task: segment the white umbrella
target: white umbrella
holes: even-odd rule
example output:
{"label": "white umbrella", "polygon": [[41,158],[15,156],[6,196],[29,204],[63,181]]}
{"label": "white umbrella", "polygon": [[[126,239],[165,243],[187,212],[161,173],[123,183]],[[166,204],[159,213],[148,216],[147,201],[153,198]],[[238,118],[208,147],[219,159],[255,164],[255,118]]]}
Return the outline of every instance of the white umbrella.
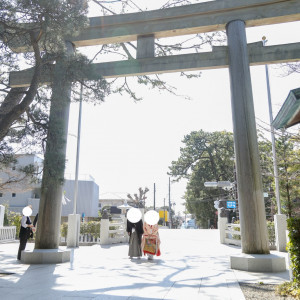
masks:
{"label": "white umbrella", "polygon": [[126,200],[125,200],[124,204],[123,204],[119,206],[117,206],[117,208],[122,209],[129,209],[133,207],[129,205],[128,204]]}

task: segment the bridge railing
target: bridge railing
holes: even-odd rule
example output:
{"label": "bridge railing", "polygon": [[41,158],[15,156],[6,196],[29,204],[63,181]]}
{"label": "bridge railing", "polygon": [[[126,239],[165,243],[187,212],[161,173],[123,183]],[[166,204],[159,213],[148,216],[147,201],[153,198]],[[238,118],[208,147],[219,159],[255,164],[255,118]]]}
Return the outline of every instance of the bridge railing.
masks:
{"label": "bridge railing", "polygon": [[100,238],[98,237],[94,237],[93,235],[89,234],[80,234],[79,237],[79,243],[90,244],[95,244],[100,243]]}
{"label": "bridge railing", "polygon": [[241,239],[240,224],[236,224],[228,223],[226,224],[225,233],[225,244],[229,244],[239,246],[241,246]]}
{"label": "bridge railing", "polygon": [[[232,223],[227,223],[227,218],[223,218],[221,217],[218,222],[218,226],[220,234],[220,242],[223,244],[241,246],[241,239],[240,224]],[[268,230],[269,238],[269,243],[270,250],[276,250],[275,232],[271,232],[272,230],[274,231],[274,227],[273,227],[271,231],[270,227]]]}
{"label": "bridge railing", "polygon": [[0,227],[0,242],[3,242],[14,241],[16,236],[16,226],[6,226],[4,227]]}
{"label": "bridge railing", "polygon": [[103,219],[101,220],[100,233],[100,244],[103,245],[109,244],[124,243],[128,242],[129,238],[126,229],[126,220],[125,218],[123,219],[119,218],[111,221],[108,219]]}

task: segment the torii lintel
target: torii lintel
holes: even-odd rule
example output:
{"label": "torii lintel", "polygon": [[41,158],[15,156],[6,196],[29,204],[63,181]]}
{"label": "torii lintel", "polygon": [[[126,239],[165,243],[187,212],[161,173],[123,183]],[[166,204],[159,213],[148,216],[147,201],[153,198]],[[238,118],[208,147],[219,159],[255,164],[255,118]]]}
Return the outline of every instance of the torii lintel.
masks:
{"label": "torii lintel", "polygon": [[[71,37],[66,37],[66,39],[71,41],[76,47],[79,47],[126,42],[137,40],[139,36],[153,35],[154,38],[159,38],[225,30],[226,25],[231,21],[239,19],[244,21],[247,27],[275,24],[300,20],[300,0],[218,0],[195,4],[157,10],[126,14],[96,17],[90,18],[90,25],[77,36]],[[16,52],[26,52],[31,51],[30,47],[21,41],[15,41],[11,48]]]}

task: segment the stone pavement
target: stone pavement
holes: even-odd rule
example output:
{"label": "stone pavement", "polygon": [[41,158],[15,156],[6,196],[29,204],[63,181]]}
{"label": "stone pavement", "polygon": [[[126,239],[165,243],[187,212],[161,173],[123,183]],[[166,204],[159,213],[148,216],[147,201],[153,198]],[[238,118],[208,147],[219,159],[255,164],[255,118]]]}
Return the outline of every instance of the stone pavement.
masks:
{"label": "stone pavement", "polygon": [[[229,255],[241,253],[240,247],[221,245],[218,240],[218,230],[192,230],[182,229],[178,230],[160,229],[162,243],[161,248],[162,255],[149,262],[145,257],[138,259],[128,259],[128,244],[122,244],[107,246],[94,245],[90,246],[81,246],[71,252],[71,262],[54,265],[24,265],[16,260],[18,243],[12,243],[0,244],[0,273],[6,273],[0,275],[0,299],[10,300],[29,299],[34,300],[45,299],[77,299],[108,299],[121,300],[125,299],[138,300],[156,299],[183,300],[204,299],[241,300],[245,299],[238,283],[239,281],[257,283],[261,281],[265,283],[278,283],[289,280],[288,271],[280,273],[251,273],[229,269]],[[26,249],[33,249],[34,244],[28,244]],[[286,253],[275,253],[286,256]]]}

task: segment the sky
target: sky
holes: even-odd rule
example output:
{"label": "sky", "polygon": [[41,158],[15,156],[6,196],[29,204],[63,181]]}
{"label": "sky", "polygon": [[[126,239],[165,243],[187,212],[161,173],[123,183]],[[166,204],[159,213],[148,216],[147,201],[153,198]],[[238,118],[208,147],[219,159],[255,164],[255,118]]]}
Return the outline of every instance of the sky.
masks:
{"label": "sky", "polygon": [[[96,105],[83,103],[80,151],[79,170],[80,177],[91,175],[99,186],[99,198],[124,198],[128,193],[132,194],[137,193],[139,187],[149,188],[146,206],[153,206],[154,192],[154,183],[156,187],[156,207],[163,206],[164,200],[168,203],[168,187],[169,177],[167,173],[172,161],[179,159],[183,137],[193,131],[203,130],[209,132],[226,130],[232,132],[232,125],[229,76],[228,69],[202,71],[200,79],[186,79],[175,73],[161,75],[161,78],[171,85],[177,88],[176,95],[137,85],[133,88],[143,100],[135,103],[128,95],[113,94],[107,97],[104,103]],[[300,32],[300,22],[293,22],[284,24],[247,29],[247,43],[261,41],[262,36],[266,36],[268,41],[267,45],[300,42],[298,32]],[[275,117],[291,89],[300,87],[300,73],[283,77],[283,71],[276,66],[272,65],[269,70],[273,115]],[[269,120],[265,66],[251,67],[251,76],[255,111],[257,123],[261,125],[269,124]],[[71,104],[69,124],[69,134],[67,150],[67,162],[66,175],[71,176],[75,173],[78,109],[79,103]],[[182,181],[171,184],[171,203],[175,203],[174,207],[176,213],[184,211],[183,198],[187,181]]]}

